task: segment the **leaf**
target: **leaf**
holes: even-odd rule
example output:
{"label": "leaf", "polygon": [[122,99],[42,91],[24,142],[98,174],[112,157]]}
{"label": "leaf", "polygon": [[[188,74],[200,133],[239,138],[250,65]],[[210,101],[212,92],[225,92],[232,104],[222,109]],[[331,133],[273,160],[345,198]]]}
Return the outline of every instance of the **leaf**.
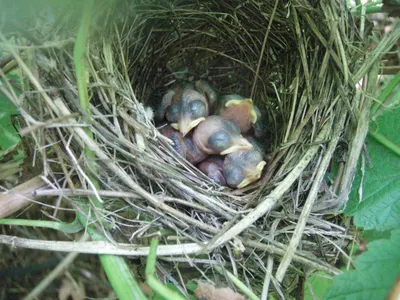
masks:
{"label": "leaf", "polygon": [[[379,143],[372,138],[368,137],[366,141],[369,155],[373,165],[371,168],[366,162],[365,173],[362,182],[360,172],[357,174],[346,212],[346,214],[354,216],[354,222],[357,227],[361,227],[365,230],[373,230],[382,231],[389,230],[400,227],[400,157],[384,145]],[[375,125],[379,131],[391,140],[395,145],[400,145],[400,123],[398,119],[400,107],[377,118]],[[363,194],[362,200],[359,204],[359,189]],[[361,183],[361,190],[359,188]]]}
{"label": "leaf", "polygon": [[304,284],[304,300],[322,299],[326,295],[327,291],[332,284],[333,282],[332,278],[327,274],[323,272],[317,272],[307,277],[307,281]]}
{"label": "leaf", "polygon": [[380,231],[368,230],[370,231],[366,231],[362,232],[360,238],[364,239],[367,243],[373,241],[373,240],[386,239],[390,239],[391,233],[390,231]]}
{"label": "leaf", "polygon": [[5,151],[20,141],[18,134],[14,128],[12,122],[12,115],[19,113],[12,104],[6,97],[5,95],[0,92],[0,137],[1,135],[0,144],[0,152]]}
{"label": "leaf", "polygon": [[335,277],[333,285],[329,290],[326,299],[384,299],[388,294],[400,271],[400,251],[398,251],[400,244],[400,230],[392,231],[391,240],[377,240],[370,243],[366,246],[369,250],[358,257],[355,262],[355,270],[348,271]]}

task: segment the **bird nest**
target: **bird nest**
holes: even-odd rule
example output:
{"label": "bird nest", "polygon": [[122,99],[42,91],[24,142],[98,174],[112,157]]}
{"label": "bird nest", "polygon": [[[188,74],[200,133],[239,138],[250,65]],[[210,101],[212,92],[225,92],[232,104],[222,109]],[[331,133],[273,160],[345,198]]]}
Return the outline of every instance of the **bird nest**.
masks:
{"label": "bird nest", "polygon": [[[191,278],[209,277],[215,264],[222,265],[260,294],[264,283],[271,279],[272,290],[283,295],[290,294],[302,276],[312,270],[320,270],[330,274],[340,273],[335,265],[349,238],[340,218],[334,216],[345,204],[351,183],[353,166],[346,163],[355,134],[348,129],[358,127],[353,111],[357,107],[356,84],[365,73],[363,57],[366,45],[343,1],[219,1],[167,1],[152,5],[143,3],[119,11],[118,18],[93,29],[84,59],[87,70],[87,86],[91,106],[84,108],[79,104],[79,87],[73,67],[73,46],[68,39],[35,51],[34,64],[25,73],[30,81],[31,92],[23,94],[27,100],[22,109],[27,131],[32,135],[43,163],[44,173],[53,185],[53,194],[62,198],[61,207],[73,207],[78,210],[85,196],[95,197],[102,207],[95,210],[92,222],[99,224],[110,240],[147,246],[147,238],[162,232],[161,244],[171,246],[169,253],[159,252],[159,262],[165,272],[172,263],[177,268],[191,266],[197,270],[188,273]],[[174,151],[169,140],[159,133],[153,119],[153,113],[165,91],[175,82],[199,80],[208,81],[220,95],[236,93],[253,99],[266,118],[266,138],[263,143],[269,158],[261,180],[245,188],[236,190],[217,185]],[[60,40],[60,33],[48,33],[47,39]],[[169,278],[180,278],[176,269],[169,273]],[[58,217],[62,219],[69,213],[59,210]],[[220,281],[230,280],[221,275]]]}

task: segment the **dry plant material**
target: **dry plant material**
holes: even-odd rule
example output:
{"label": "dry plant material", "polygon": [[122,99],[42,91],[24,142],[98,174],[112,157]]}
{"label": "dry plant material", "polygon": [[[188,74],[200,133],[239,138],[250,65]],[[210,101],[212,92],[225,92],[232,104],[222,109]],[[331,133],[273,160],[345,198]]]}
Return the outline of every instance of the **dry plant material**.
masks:
{"label": "dry plant material", "polygon": [[33,195],[35,191],[48,185],[39,177],[41,176],[36,176],[19,185],[14,188],[3,193],[0,197],[0,218],[5,218],[31,204],[34,203]]}
{"label": "dry plant material", "polygon": [[[378,56],[374,54],[369,61],[363,61],[368,44],[365,38],[370,28],[366,25],[363,36],[342,1],[275,1],[275,8],[270,2],[254,1],[208,1],[162,2],[136,1],[120,12],[110,13],[119,17],[113,23],[95,28],[86,55],[88,85],[91,104],[89,116],[83,115],[77,103],[77,84],[72,65],[71,45],[65,43],[56,49],[32,48],[32,59],[25,63],[20,57],[15,57],[24,75],[27,90],[22,100],[6,89],[8,84],[1,87],[23,111],[23,116],[27,125],[24,131],[32,136],[37,155],[42,158],[42,169],[52,186],[38,195],[53,195],[60,200],[61,206],[78,208],[81,200],[92,194],[102,200],[105,208],[97,210],[92,222],[115,231],[106,230],[114,248],[118,246],[116,242],[133,244],[140,249],[147,246],[147,239],[160,232],[164,233],[161,243],[174,248],[170,260],[160,260],[159,265],[170,271],[167,277],[178,285],[187,279],[180,270],[190,267],[187,277],[213,277],[212,268],[203,268],[189,253],[182,262],[187,244],[193,252],[203,251],[209,255],[209,264],[201,259],[201,264],[209,265],[216,259],[242,281],[249,284],[255,294],[261,294],[269,256],[274,261],[269,292],[287,296],[296,291],[295,284],[303,269],[318,269],[333,275],[340,272],[335,266],[346,245],[352,238],[342,224],[342,219],[329,217],[340,212],[341,195],[348,195],[348,175],[344,186],[340,184],[341,178],[336,179],[335,187],[346,187],[338,192],[324,176],[328,172],[334,177],[331,167],[336,154],[347,158],[359,120],[355,85],[367,72]],[[156,111],[166,90],[183,80],[194,82],[199,79],[207,80],[222,95],[236,93],[250,96],[267,118],[263,144],[270,156],[264,176],[257,182],[240,191],[218,186],[191,164],[181,158],[155,127],[150,107]],[[70,39],[76,32],[53,32],[48,29],[40,32],[44,39]],[[92,162],[83,154],[86,147],[96,155],[97,172],[84,171]],[[101,184],[101,190],[96,190],[88,180],[91,176]],[[274,278],[282,256],[286,258],[279,272],[279,282]],[[88,137],[83,128],[89,127],[95,138]],[[120,250],[125,254],[131,253],[124,244]],[[310,209],[315,205],[319,207],[317,215]],[[321,182],[328,185],[326,189],[319,188]],[[5,235],[1,240],[10,241]]]}
{"label": "dry plant material", "polygon": [[82,281],[75,282],[70,278],[64,278],[62,281],[61,286],[58,292],[58,299],[61,300],[66,300],[70,299],[75,300],[81,300],[86,299],[85,287]]}

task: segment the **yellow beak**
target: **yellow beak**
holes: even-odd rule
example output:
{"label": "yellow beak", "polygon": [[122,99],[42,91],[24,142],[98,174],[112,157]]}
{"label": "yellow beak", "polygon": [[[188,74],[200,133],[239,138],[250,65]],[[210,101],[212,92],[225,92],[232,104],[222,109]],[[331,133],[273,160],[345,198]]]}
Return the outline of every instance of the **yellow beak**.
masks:
{"label": "yellow beak", "polygon": [[[201,122],[205,120],[204,116],[195,120],[186,119],[182,118],[179,122],[178,129],[183,135],[184,136],[187,134]],[[175,128],[173,125],[173,124],[170,125],[174,127]]]}
{"label": "yellow beak", "polygon": [[234,141],[233,145],[226,149],[219,154],[224,155],[240,150],[249,150],[253,149],[253,145],[246,139],[240,136],[236,141]]}
{"label": "yellow beak", "polygon": [[257,180],[261,177],[262,171],[266,164],[266,162],[265,161],[261,161],[256,167],[253,173],[248,176],[236,187],[241,188],[242,188]]}

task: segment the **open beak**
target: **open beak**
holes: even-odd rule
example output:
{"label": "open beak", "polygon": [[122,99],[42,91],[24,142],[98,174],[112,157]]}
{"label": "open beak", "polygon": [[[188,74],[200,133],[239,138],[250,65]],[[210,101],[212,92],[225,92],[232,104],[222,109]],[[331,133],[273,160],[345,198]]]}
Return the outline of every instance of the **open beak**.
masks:
{"label": "open beak", "polygon": [[258,180],[261,176],[264,166],[265,168],[266,163],[265,161],[261,161],[256,167],[253,173],[248,176],[236,187],[240,188],[238,189],[243,188],[253,182]]}
{"label": "open beak", "polygon": [[[205,120],[204,116],[195,120],[192,120],[185,118],[180,119],[178,124],[179,128],[179,130],[183,135],[184,136],[187,134],[201,122]],[[173,126],[173,124],[170,125]]]}
{"label": "open beak", "polygon": [[177,123],[171,123],[171,128],[172,126],[175,130],[179,130],[179,124]]}
{"label": "open beak", "polygon": [[253,145],[246,139],[241,136],[235,140],[232,146],[231,146],[220,153],[221,155],[225,155],[240,150],[249,150],[253,149]]}

